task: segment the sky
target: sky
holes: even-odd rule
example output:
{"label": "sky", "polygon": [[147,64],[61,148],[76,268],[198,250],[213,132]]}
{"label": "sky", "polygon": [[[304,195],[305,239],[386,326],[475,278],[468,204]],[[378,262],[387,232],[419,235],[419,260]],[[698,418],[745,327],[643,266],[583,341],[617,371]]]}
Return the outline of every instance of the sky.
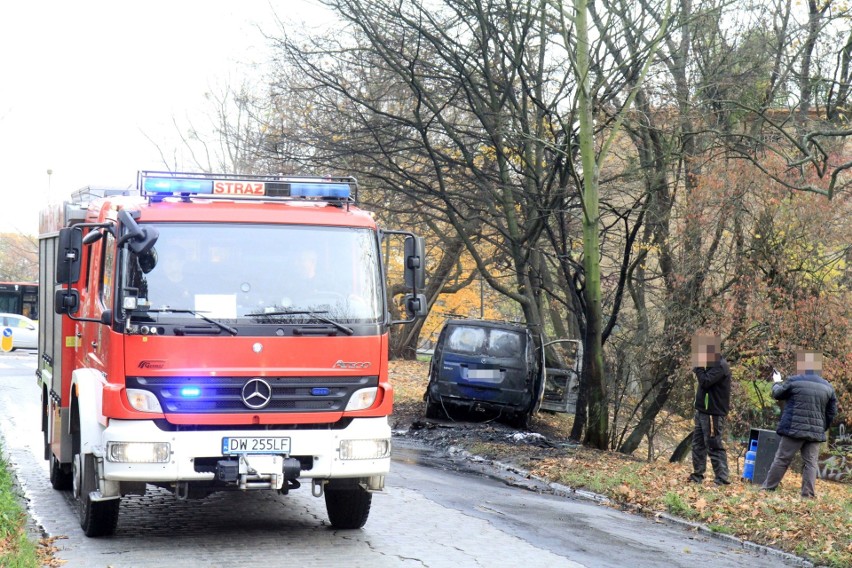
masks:
{"label": "sky", "polygon": [[37,235],[39,211],[50,195],[54,201],[64,200],[72,191],[87,186],[134,186],[138,170],[164,170],[161,150],[171,157],[181,144],[174,121],[186,125],[189,119],[210,116],[204,94],[249,78],[263,91],[262,74],[271,55],[264,33],[276,30],[275,16],[309,23],[328,15],[304,0],[147,0],[143,2],[91,0],[8,0],[0,10],[0,231]]}

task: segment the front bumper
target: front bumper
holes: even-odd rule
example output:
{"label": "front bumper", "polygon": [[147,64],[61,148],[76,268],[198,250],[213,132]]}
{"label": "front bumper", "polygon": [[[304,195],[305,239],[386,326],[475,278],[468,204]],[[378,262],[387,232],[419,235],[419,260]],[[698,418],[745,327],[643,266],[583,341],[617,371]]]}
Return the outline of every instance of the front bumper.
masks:
{"label": "front bumper", "polygon": [[[351,440],[387,440],[389,449],[391,431],[386,417],[354,419],[346,428],[338,430],[243,430],[235,428],[216,430],[171,432],[160,430],[152,421],[112,420],[103,432],[100,446],[94,448],[95,454],[103,457],[103,476],[106,481],[164,483],[203,481],[213,481],[216,474],[207,468],[198,467],[198,463],[227,459],[222,450],[223,437],[267,436],[289,437],[290,450],[286,457],[304,458],[301,463],[309,464],[309,468],[301,470],[299,477],[327,479],[340,478],[361,478],[386,475],[390,467],[390,452],[384,457],[376,459],[342,459],[340,452],[341,442]],[[106,448],[110,442],[121,443],[135,442],[159,444],[169,443],[168,461],[162,463],[120,463],[109,461],[106,456]],[[258,459],[259,463],[279,463],[281,461]]]}

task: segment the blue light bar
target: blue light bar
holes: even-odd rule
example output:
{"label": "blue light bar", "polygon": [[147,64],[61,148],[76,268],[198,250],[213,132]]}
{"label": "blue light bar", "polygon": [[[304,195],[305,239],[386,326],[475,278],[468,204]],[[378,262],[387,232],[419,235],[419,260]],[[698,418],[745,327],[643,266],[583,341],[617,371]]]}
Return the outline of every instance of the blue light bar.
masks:
{"label": "blue light bar", "polygon": [[351,191],[348,183],[308,183],[294,182],[290,184],[290,193],[292,197],[315,197],[337,199],[349,199]]}
{"label": "blue light bar", "polygon": [[181,396],[185,398],[194,398],[200,396],[201,392],[201,389],[197,387],[183,387],[180,392]]}
{"label": "blue light bar", "polygon": [[171,195],[190,194],[213,194],[213,180],[189,179],[171,178],[145,177],[143,180],[143,189],[146,193],[153,194],[167,194]]}
{"label": "blue light bar", "polygon": [[329,388],[321,387],[316,387],[311,389],[311,394],[314,396],[325,396],[329,395],[330,391],[330,389]]}
{"label": "blue light bar", "polygon": [[150,202],[160,202],[169,197],[178,197],[187,202],[194,196],[209,198],[244,199],[253,199],[265,201],[298,200],[304,199],[337,202],[354,202],[357,198],[358,187],[356,178],[328,176],[303,176],[289,177],[281,175],[253,175],[221,174],[190,172],[140,171],[137,180],[137,186],[141,194],[148,197]]}

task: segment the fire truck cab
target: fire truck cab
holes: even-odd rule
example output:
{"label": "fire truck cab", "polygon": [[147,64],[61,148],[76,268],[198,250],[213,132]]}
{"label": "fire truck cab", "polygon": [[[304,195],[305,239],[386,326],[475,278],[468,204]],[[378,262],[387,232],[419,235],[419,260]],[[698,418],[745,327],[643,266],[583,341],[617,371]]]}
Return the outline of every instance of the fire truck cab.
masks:
{"label": "fire truck cab", "polygon": [[[139,172],[136,189],[86,188],[42,213],[40,241],[40,322],[38,382],[42,392],[42,427],[52,486],[59,490],[71,490],[79,503],[81,527],[88,536],[110,535],[116,530],[121,496],[145,493],[148,485],[167,488],[179,499],[202,498],[216,491],[274,490],[284,494],[307,481],[314,496],[324,496],[331,526],[358,529],[368,520],[372,492],[382,490],[390,464],[391,436],[388,420],[394,398],[387,367],[389,326],[425,316],[423,240],[409,232],[380,230],[370,214],[358,208],[356,179]],[[409,292],[402,301],[406,319],[392,321],[380,245],[383,238],[402,238],[399,257]]]}

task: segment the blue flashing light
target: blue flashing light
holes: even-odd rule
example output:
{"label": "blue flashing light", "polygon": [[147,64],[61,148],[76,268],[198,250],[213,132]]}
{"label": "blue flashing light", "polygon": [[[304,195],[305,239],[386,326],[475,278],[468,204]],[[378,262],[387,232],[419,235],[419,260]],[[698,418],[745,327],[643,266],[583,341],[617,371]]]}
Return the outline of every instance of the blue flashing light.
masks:
{"label": "blue flashing light", "polygon": [[330,199],[349,199],[351,192],[350,185],[346,183],[307,183],[293,182],[290,186],[290,193],[292,197],[316,197]]}
{"label": "blue flashing light", "polygon": [[185,398],[195,398],[201,395],[201,389],[197,387],[187,386],[189,387],[183,387],[180,392],[181,396]]}
{"label": "blue flashing light", "polygon": [[329,388],[321,387],[316,387],[311,389],[311,394],[314,396],[325,396],[329,395],[330,391],[330,389]]}
{"label": "blue flashing light", "polygon": [[164,194],[177,195],[185,193],[188,194],[213,194],[213,180],[148,177],[143,179],[143,189],[146,193],[153,194]]}

